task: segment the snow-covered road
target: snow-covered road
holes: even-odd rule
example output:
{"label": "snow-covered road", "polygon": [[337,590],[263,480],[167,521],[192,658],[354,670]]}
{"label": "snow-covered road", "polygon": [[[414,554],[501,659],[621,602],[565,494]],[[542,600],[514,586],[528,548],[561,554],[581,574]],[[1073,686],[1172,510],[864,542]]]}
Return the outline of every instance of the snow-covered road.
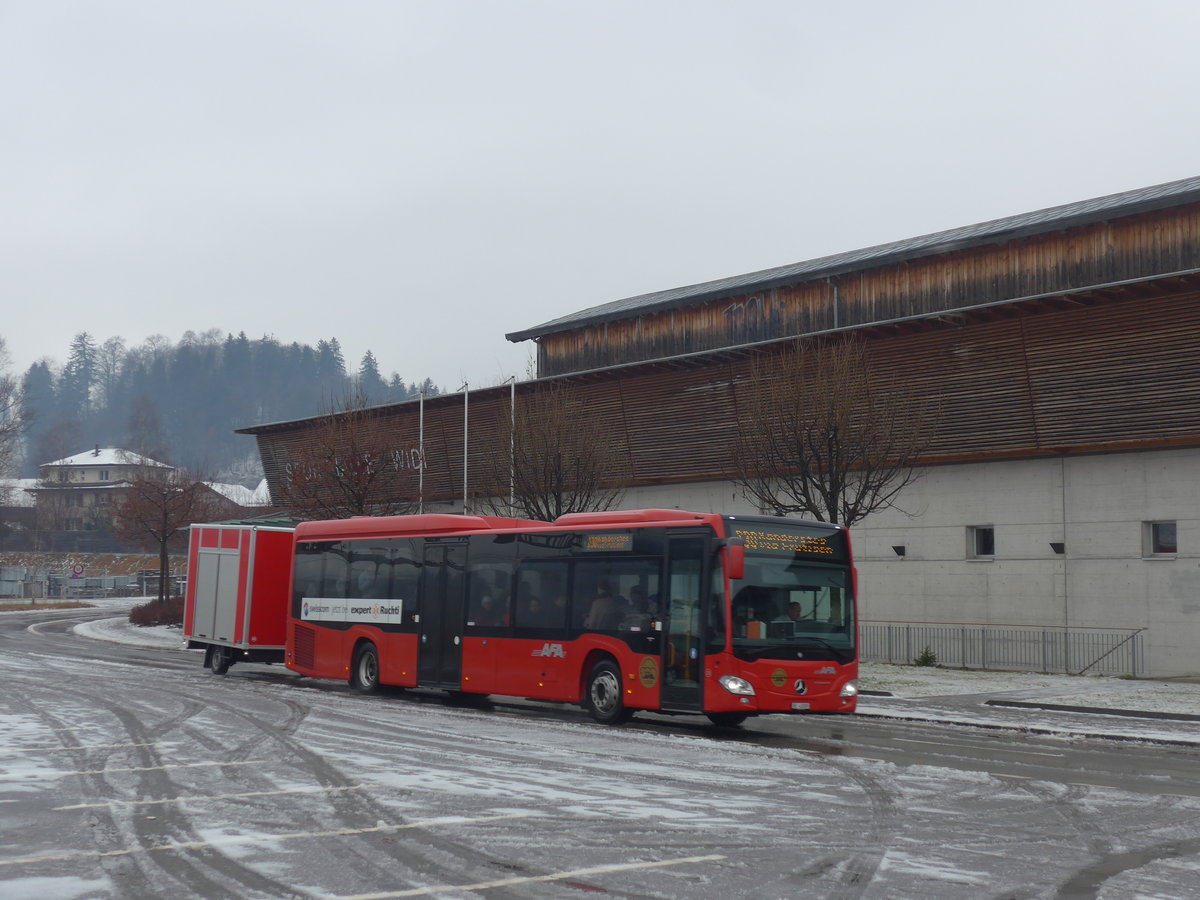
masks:
{"label": "snow-covered road", "polygon": [[[802,747],[716,739],[699,729],[602,728],[583,719],[524,714],[520,709],[479,710],[405,698],[353,696],[342,686],[283,679],[253,665],[220,679],[205,672],[193,653],[114,646],[112,654],[63,625],[38,625],[23,615],[0,625],[0,898],[204,898],[565,897],[598,892],[620,897],[786,898],[1186,897],[1200,887],[1200,799],[1173,795],[1168,782],[1158,797],[1054,780],[1014,779],[929,765],[899,765],[841,753],[827,741]],[[1012,736],[1011,753],[1052,756],[1059,748]]]}

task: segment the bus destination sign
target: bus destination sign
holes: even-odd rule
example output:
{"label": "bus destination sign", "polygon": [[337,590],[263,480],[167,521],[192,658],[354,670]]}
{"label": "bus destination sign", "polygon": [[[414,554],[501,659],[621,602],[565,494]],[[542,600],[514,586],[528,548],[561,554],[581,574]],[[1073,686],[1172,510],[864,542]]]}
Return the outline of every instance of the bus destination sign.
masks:
{"label": "bus destination sign", "polygon": [[587,551],[616,552],[631,552],[633,547],[633,536],[629,533],[608,533],[604,534],[587,533],[583,534],[582,550]]}
{"label": "bus destination sign", "polygon": [[742,538],[747,553],[793,555],[832,559],[845,557],[844,532],[807,534],[786,532],[768,525],[753,525],[737,522],[733,533],[735,537]]}

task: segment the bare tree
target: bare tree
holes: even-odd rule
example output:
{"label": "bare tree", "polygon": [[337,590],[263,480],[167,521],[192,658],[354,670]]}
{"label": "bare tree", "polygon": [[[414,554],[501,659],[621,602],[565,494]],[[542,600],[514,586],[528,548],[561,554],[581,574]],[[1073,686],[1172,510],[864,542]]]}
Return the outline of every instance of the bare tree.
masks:
{"label": "bare tree", "polygon": [[574,387],[565,381],[540,384],[518,395],[515,416],[510,416],[510,428],[495,428],[479,481],[482,507],[492,514],[551,521],[565,513],[608,510],[618,506],[628,479],[628,456],[623,444],[612,437],[620,431],[587,406]]}
{"label": "bare tree", "polygon": [[160,417],[153,401],[146,394],[139,394],[134,400],[127,424],[126,446],[132,451],[143,456],[160,461],[169,461],[168,443],[164,434]]}
{"label": "bare tree", "polygon": [[847,340],[817,344],[798,342],[776,355],[761,357],[754,363],[746,389],[739,391],[738,427],[732,450],[736,481],[746,498],[776,515],[797,514],[850,526],[872,512],[893,505],[901,491],[921,475],[916,463],[928,446],[937,418],[937,407],[909,386],[874,366],[863,341],[853,336]]}
{"label": "bare tree", "polygon": [[414,451],[398,447],[376,411],[368,410],[360,400],[351,400],[321,416],[285,468],[282,488],[285,495],[277,500],[299,518],[314,519],[348,518],[359,515],[398,515],[413,512],[417,507],[417,493],[413,474],[422,461],[413,459]]}
{"label": "bare tree", "polygon": [[119,376],[127,355],[126,341],[120,337],[110,337],[99,348],[96,355],[96,376],[102,404],[106,407],[112,407],[117,399]]}
{"label": "bare tree", "polygon": [[84,443],[83,431],[77,421],[63,420],[54,423],[43,430],[34,447],[34,460],[39,466],[68,457],[78,450]]}
{"label": "bare tree", "polygon": [[204,482],[181,470],[165,467],[145,468],[125,489],[114,519],[115,533],[122,538],[137,541],[159,551],[159,601],[164,601],[169,594],[170,574],[169,552],[174,546],[181,549],[185,531],[190,524],[218,520],[237,512],[237,506],[216,493]]}

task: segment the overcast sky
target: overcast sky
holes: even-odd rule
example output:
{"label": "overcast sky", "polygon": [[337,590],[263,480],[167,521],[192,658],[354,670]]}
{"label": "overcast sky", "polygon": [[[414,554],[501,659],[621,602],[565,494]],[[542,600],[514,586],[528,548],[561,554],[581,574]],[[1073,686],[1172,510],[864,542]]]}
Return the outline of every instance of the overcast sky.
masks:
{"label": "overcast sky", "polygon": [[42,356],[63,363],[75,332],[129,341],[210,329],[308,343],[337,336],[352,371],[369,348],[384,371],[454,389],[524,376],[533,345],[508,343],[503,335],[597,304],[1200,174],[1199,57],[1200,5],[1193,2],[860,2],[474,2],[224,2],[0,0],[0,327],[17,373]]}

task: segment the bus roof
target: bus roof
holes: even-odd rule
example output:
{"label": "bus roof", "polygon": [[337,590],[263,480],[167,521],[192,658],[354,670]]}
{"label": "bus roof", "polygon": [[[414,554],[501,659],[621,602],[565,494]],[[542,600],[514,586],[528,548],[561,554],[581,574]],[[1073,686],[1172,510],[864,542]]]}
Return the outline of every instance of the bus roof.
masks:
{"label": "bus roof", "polygon": [[715,524],[721,518],[717,515],[670,509],[639,509],[633,510],[575,513],[560,516],[553,523],[528,519],[473,515],[441,514],[425,514],[402,516],[359,516],[346,519],[302,522],[296,526],[295,541],[348,539],[393,536],[429,536],[496,531],[550,531],[558,529],[645,527],[656,524],[677,525],[687,522]]}

